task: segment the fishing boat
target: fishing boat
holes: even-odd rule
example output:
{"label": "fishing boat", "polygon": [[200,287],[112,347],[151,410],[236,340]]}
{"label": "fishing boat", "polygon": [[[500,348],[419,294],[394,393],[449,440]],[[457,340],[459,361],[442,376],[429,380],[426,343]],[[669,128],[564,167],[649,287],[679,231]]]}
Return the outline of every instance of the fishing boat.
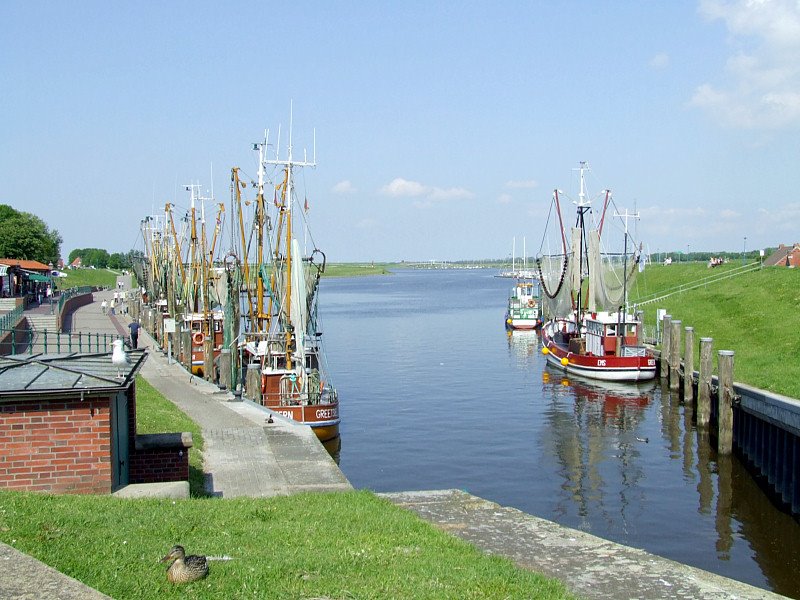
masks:
{"label": "fishing boat", "polygon": [[542,322],[540,318],[538,296],[538,281],[532,278],[521,278],[516,281],[509,297],[505,322],[508,330],[533,330],[538,328]]}
{"label": "fishing boat", "polygon": [[[322,442],[338,437],[340,420],[338,395],[328,376],[322,345],[322,335],[317,316],[319,280],[326,267],[326,255],[317,248],[305,252],[295,234],[300,228],[297,223],[307,210],[307,199],[303,204],[304,213],[296,215],[300,208],[294,185],[294,171],[300,168],[317,166],[315,161],[297,160],[292,156],[291,127],[286,159],[279,158],[280,143],[273,160],[264,156],[269,141],[256,145],[259,151],[258,197],[255,205],[265,211],[264,193],[265,167],[272,166],[277,168],[274,202],[276,215],[268,220],[257,214],[254,223],[265,228],[255,245],[262,247],[265,242],[272,252],[256,259],[256,273],[243,277],[248,286],[257,288],[248,292],[246,304],[245,328],[239,341],[248,362],[247,368],[256,367],[260,376],[255,380],[248,378],[244,387],[249,398],[260,397],[261,404],[273,413],[294,423],[310,426]],[[234,172],[234,189],[239,189],[238,175]],[[260,390],[246,389],[254,385],[260,386]]]}
{"label": "fishing boat", "polygon": [[640,251],[634,247],[630,254],[628,247],[628,218],[638,218],[638,214],[618,213],[615,209],[613,217],[624,221],[623,250],[612,251],[603,238],[612,227],[608,211],[612,203],[611,190],[604,190],[602,205],[597,221],[593,222],[592,202],[587,196],[585,178],[589,166],[583,161],[578,169],[579,187],[576,222],[569,232],[565,230],[561,213],[561,191],[554,190],[551,217],[555,214],[551,228],[557,231],[552,239],[560,248],[539,256],[536,262],[543,293],[543,305],[549,316],[542,328],[542,350],[549,364],[568,373],[599,380],[612,381],[643,381],[655,378],[656,362],[652,352],[640,343],[642,328],[641,318],[630,313],[627,306],[627,291],[640,267]]}

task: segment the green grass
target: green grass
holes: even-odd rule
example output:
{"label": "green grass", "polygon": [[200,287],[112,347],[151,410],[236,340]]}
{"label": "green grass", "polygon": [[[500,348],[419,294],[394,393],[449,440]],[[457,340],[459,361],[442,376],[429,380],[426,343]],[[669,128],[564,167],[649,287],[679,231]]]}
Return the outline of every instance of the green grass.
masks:
{"label": "green grass", "polygon": [[331,263],[326,266],[324,276],[329,277],[348,277],[364,275],[382,275],[389,274],[389,270],[393,265],[386,263]]}
{"label": "green grass", "polygon": [[[683,327],[694,326],[696,365],[700,337],[714,338],[714,357],[718,350],[735,350],[734,380],[800,399],[800,363],[797,359],[798,346],[797,333],[800,329],[800,270],[777,267],[770,267],[741,275],[672,296],[661,302],[644,307],[646,324],[655,324],[655,310],[662,307],[675,319],[680,319]],[[649,266],[640,276],[636,288],[630,296],[632,302],[641,297],[697,281],[712,274],[717,275],[736,268],[740,263],[725,265],[709,271],[704,263]]]}
{"label": "green grass", "polygon": [[88,286],[95,287],[115,287],[116,283],[116,277],[120,272],[107,269],[87,269],[66,269],[67,277],[57,279],[57,287],[61,290],[76,287]]}
{"label": "green grass", "polygon": [[[0,491],[0,540],[115,598],[563,598],[569,597],[561,584],[518,568],[505,559],[483,555],[472,546],[434,528],[412,514],[364,490],[344,493],[310,494],[263,499],[126,500],[100,496],[60,496]],[[166,582],[164,566],[156,563],[177,542],[191,553],[233,557],[233,561],[212,561],[210,576],[205,580],[177,588]]]}
{"label": "green grass", "polygon": [[137,432],[142,434],[176,432],[192,432],[193,446],[189,452],[189,474],[190,492],[193,497],[201,497],[207,495],[204,489],[204,477],[202,453],[204,449],[204,441],[200,427],[176,406],[168,400],[142,377],[136,376]]}

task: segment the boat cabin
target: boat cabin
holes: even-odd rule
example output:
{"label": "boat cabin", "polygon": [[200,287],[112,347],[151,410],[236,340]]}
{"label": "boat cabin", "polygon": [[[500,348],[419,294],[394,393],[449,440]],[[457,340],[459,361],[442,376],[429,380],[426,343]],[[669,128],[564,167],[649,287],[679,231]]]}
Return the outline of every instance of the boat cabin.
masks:
{"label": "boat cabin", "polygon": [[585,334],[586,344],[585,352],[598,356],[618,355],[618,348],[639,347],[639,331],[640,323],[630,315],[624,315],[621,319],[619,313],[603,313],[592,313],[586,316],[585,321],[586,332]]}

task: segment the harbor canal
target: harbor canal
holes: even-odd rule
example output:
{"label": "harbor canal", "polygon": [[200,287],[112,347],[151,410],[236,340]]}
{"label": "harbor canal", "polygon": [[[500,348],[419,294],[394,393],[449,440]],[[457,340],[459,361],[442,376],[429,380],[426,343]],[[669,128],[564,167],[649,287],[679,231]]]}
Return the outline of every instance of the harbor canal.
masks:
{"label": "harbor canal", "polygon": [[322,280],[320,319],[325,334],[330,371],[342,401],[340,468],[354,486],[382,492],[456,488],[555,522],[792,597],[800,598],[800,523],[773,504],[735,457],[718,457],[694,427],[678,398],[655,382],[645,386],[610,386],[567,378],[545,366],[536,333],[507,334],[503,326],[506,300],[513,280],[495,277],[495,270],[400,270],[388,276]]}

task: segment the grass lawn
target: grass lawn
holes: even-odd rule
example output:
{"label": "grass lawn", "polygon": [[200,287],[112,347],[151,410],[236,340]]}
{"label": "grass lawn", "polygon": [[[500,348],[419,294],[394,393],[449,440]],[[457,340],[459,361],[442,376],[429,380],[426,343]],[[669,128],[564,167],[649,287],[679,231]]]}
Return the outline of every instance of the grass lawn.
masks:
{"label": "grass lawn", "polygon": [[331,263],[326,266],[324,276],[329,277],[348,277],[364,275],[384,275],[389,274],[389,270],[393,265],[386,263]]}
{"label": "grass lawn", "polygon": [[[570,597],[559,583],[518,568],[505,559],[483,555],[472,546],[438,530],[412,514],[364,490],[344,493],[310,494],[264,499],[125,500],[99,496],[57,496],[11,492],[0,492],[0,539],[114,598],[563,598]],[[166,581],[164,566],[156,563],[177,542],[185,546],[188,553],[233,557],[230,561],[212,561],[209,578],[184,586],[174,586]]]}
{"label": "grass lawn", "polygon": [[90,286],[113,288],[116,284],[116,276],[120,274],[119,272],[107,269],[95,269],[83,268],[81,269],[66,269],[67,277],[57,279],[57,287],[62,290],[75,287]]}
{"label": "grass lawn", "polygon": [[[800,362],[795,359],[798,348],[797,333],[800,329],[800,270],[777,267],[770,267],[744,274],[671,296],[663,301],[645,306],[645,324],[655,324],[655,310],[662,307],[675,319],[681,319],[683,327],[692,326],[695,332],[695,365],[699,364],[699,341],[701,337],[713,337],[715,362],[718,350],[735,350],[734,380],[800,399]],[[639,277],[636,288],[630,295],[630,300],[671,289],[679,285],[688,285],[712,274],[717,275],[736,268],[740,263],[726,265],[709,270],[704,262],[668,265],[650,265]]]}

